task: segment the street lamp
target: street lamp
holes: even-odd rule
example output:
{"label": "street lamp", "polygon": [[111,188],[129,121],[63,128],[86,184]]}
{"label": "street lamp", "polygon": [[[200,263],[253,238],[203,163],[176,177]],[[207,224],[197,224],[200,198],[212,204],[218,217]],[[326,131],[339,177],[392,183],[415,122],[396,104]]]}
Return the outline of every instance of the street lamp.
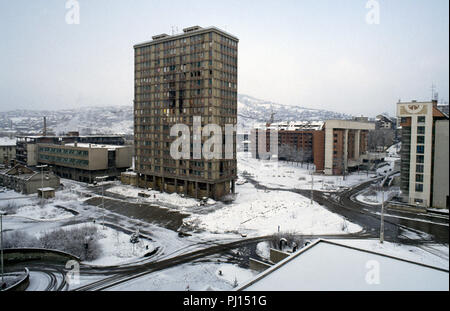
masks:
{"label": "street lamp", "polygon": [[4,268],[3,251],[3,226],[2,224],[3,220],[3,216],[6,216],[7,214],[6,212],[0,211],[0,235],[1,253],[1,285],[2,289],[4,285]]}
{"label": "street lamp", "polygon": [[43,206],[43,182],[44,178],[43,169],[46,167],[48,167],[48,165],[38,165],[40,166],[36,166],[36,168],[41,168],[41,206]]}
{"label": "street lamp", "polygon": [[380,232],[380,243],[383,243],[384,241],[384,188],[385,187],[381,186],[382,196],[381,217]]}
{"label": "street lamp", "polygon": [[103,176],[99,177],[95,177],[95,179],[102,182],[102,202],[103,218],[103,230],[105,229],[104,224],[104,219],[105,215],[104,208],[104,180],[105,180],[109,177],[107,176]]}

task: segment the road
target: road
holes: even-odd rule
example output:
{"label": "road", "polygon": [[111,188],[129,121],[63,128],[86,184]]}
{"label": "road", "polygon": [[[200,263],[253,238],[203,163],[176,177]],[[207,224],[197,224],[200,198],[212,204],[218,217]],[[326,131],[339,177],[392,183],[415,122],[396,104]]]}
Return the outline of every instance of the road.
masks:
{"label": "road", "polygon": [[[170,254],[164,254],[164,250],[158,250],[153,256],[132,264],[104,267],[93,267],[81,264],[79,273],[85,278],[90,279],[89,283],[73,289],[79,291],[94,291],[107,289],[133,280],[151,273],[218,254],[224,254],[230,250],[245,247],[269,240],[271,236],[237,239],[230,241],[216,240],[199,242],[198,245],[189,245],[186,249],[182,249]],[[378,237],[380,224],[380,207],[369,205],[356,201],[354,196],[378,180],[375,179],[340,192],[331,192],[313,191],[313,199],[331,212],[339,214],[349,221],[362,227],[364,231],[351,235],[325,235],[303,236],[304,239],[330,238],[328,239]],[[431,242],[448,243],[448,217],[440,215],[416,214],[389,211],[389,214],[385,215],[385,240],[393,242],[399,242],[407,244],[413,244],[426,248],[426,244]],[[64,276],[67,271],[63,266],[31,262],[26,264],[30,271],[32,278],[29,290],[64,290],[71,289],[65,280]],[[271,188],[263,186],[256,181],[247,176],[248,180],[258,188],[272,190],[295,192],[307,197],[311,195],[312,190]],[[190,246],[194,250],[187,250]]]}
{"label": "road", "polygon": [[[404,243],[409,244],[416,244],[433,241],[440,243],[449,243],[449,224],[448,217],[433,213],[425,214],[418,214],[414,213],[393,211],[389,210],[384,217],[385,221],[384,234],[387,241]],[[365,233],[372,237],[378,237],[380,233],[380,217],[381,207],[368,205],[355,200],[354,196],[382,178],[381,177],[360,184],[354,187],[338,192],[312,191],[313,195],[313,200],[332,212],[340,215],[351,222],[357,224],[363,228]],[[307,197],[311,197],[311,190],[301,189],[292,189],[268,187],[264,186],[249,176],[244,177],[257,188],[262,189],[294,192]]]}

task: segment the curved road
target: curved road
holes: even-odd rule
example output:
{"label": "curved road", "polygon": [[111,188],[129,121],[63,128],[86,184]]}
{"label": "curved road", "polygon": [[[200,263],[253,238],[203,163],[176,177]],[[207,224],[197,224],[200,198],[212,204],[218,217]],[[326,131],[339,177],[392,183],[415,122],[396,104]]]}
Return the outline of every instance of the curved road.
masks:
{"label": "curved road", "polygon": [[[384,232],[385,240],[394,242],[409,243],[417,244],[421,242],[428,242],[432,241],[440,243],[449,243],[449,224],[448,217],[444,217],[440,215],[408,213],[409,212],[385,211],[384,220]],[[359,225],[363,228],[365,233],[372,237],[378,237],[380,233],[380,225],[381,219],[380,214],[381,210],[381,206],[370,206],[352,199],[355,195],[379,180],[384,177],[380,177],[360,184],[344,191],[336,192],[313,191],[313,200],[332,212],[340,215],[349,221]],[[300,194],[306,197],[311,197],[311,190],[301,189],[292,189],[268,187],[264,186],[249,176],[244,177],[257,188],[262,189],[293,192]]]}

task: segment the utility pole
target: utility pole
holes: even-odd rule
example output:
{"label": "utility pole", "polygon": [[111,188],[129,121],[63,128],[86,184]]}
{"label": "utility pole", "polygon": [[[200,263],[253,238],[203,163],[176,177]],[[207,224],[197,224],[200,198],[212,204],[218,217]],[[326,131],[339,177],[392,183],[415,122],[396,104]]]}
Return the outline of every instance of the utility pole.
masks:
{"label": "utility pole", "polygon": [[103,214],[102,228],[104,231],[105,227],[105,216],[104,199],[104,180],[105,180],[109,177],[107,176],[103,176],[99,177],[96,177],[96,180],[98,180],[102,182],[102,210]]}
{"label": "utility pole", "polygon": [[382,200],[381,213],[381,217],[380,234],[380,243],[383,243],[384,241],[384,189],[382,185]]}
{"label": "utility pole", "polygon": [[40,166],[36,166],[36,168],[41,168],[41,206],[43,206],[43,179],[44,181],[43,169],[49,165],[38,165]]}
{"label": "utility pole", "polygon": [[4,270],[3,251],[3,226],[2,224],[3,220],[3,216],[7,214],[7,213],[0,211],[0,235],[1,253],[1,281],[0,288],[3,288],[4,284],[5,286],[4,279]]}
{"label": "utility pole", "polygon": [[311,206],[313,203],[313,197],[314,181],[314,176],[312,171],[311,174]]}

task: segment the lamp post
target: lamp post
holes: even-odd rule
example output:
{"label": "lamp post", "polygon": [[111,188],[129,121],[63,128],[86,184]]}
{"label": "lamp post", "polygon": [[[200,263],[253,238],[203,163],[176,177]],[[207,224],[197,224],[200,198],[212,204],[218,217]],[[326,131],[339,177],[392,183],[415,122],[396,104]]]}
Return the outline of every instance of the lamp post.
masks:
{"label": "lamp post", "polygon": [[2,289],[4,285],[4,268],[3,251],[3,226],[2,224],[3,220],[3,216],[7,215],[7,213],[5,212],[0,211],[0,235],[1,253],[1,285]]}
{"label": "lamp post", "polygon": [[103,225],[103,230],[105,229],[104,222],[105,218],[104,205],[104,180],[105,180],[109,177],[107,176],[103,176],[99,177],[95,177],[95,179],[102,182],[102,205],[103,215],[102,219],[103,217],[103,222],[102,227]]}
{"label": "lamp post", "polygon": [[380,234],[380,243],[383,243],[384,241],[384,190],[383,185],[381,189],[382,191],[382,200],[381,213],[381,217]]}
{"label": "lamp post", "polygon": [[46,167],[48,167],[48,165],[38,165],[40,166],[36,166],[36,168],[41,168],[41,206],[43,206],[43,179],[44,181],[43,169]]}

